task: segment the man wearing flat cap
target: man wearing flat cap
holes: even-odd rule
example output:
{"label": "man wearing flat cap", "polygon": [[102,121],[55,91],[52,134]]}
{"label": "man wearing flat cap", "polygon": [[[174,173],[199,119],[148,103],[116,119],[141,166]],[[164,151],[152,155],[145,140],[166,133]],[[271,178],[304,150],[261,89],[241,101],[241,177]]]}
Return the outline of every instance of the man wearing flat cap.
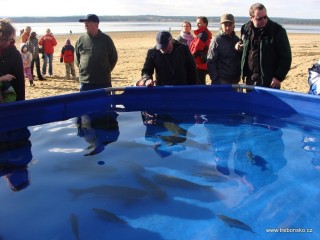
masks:
{"label": "man wearing flat cap", "polygon": [[143,66],[141,74],[141,79],[135,84],[138,86],[151,86],[158,85],[156,86],[173,85],[192,85],[196,84],[197,80],[197,72],[195,62],[193,57],[190,52],[188,46],[181,43],[172,38],[171,32],[164,31],[160,31],[156,37],[156,46],[153,48],[148,50],[144,65]]}
{"label": "man wearing flat cap", "polygon": [[112,87],[111,78],[111,73],[117,63],[118,57],[117,51],[115,46],[111,37],[103,33],[99,28],[99,19],[97,15],[93,14],[89,14],[83,18],[78,21],[80,22],[84,22],[87,33],[79,37],[75,45],[76,64],[79,68],[80,91],[84,91],[98,89],[103,88]]}
{"label": "man wearing flat cap", "polygon": [[220,30],[211,43],[209,49],[207,59],[207,63],[208,73],[211,80],[211,84],[238,84],[240,80],[240,71],[241,53],[236,50],[235,46],[239,41],[239,37],[236,35],[234,30],[235,26],[235,22],[233,14],[228,13],[221,16],[220,22],[221,26]]}

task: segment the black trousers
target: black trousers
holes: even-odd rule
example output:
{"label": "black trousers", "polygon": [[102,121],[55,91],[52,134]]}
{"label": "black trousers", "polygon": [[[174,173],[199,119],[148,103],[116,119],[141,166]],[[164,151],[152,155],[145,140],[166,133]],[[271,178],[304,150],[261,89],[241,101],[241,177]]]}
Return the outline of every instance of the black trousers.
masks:
{"label": "black trousers", "polygon": [[37,58],[33,58],[31,62],[31,72],[34,77],[33,71],[34,69],[34,65],[36,66],[37,76],[38,78],[42,78],[41,72],[40,69],[40,59],[39,57]]}

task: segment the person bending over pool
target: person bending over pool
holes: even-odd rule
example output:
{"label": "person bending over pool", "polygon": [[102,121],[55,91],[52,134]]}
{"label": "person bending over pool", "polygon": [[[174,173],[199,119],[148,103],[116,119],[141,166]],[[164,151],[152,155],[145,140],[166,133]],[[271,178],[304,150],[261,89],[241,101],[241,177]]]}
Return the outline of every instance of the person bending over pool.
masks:
{"label": "person bending over pool", "polygon": [[[162,31],[157,34],[156,39],[156,46],[153,48],[148,50],[147,54],[141,73],[141,79],[136,84],[136,86],[153,86],[176,85],[195,85],[197,82],[197,74],[196,65],[193,57],[191,54],[187,45],[180,43],[176,40],[172,38],[171,33],[166,31]],[[153,76],[155,73],[155,77]]]}

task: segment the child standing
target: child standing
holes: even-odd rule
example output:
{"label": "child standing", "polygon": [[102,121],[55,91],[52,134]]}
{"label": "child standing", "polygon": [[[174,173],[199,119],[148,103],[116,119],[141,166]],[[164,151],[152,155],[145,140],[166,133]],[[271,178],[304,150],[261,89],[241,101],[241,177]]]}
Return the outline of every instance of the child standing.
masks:
{"label": "child standing", "polygon": [[65,63],[66,75],[66,77],[69,81],[70,77],[70,71],[74,79],[76,77],[74,65],[74,48],[71,44],[70,39],[67,39],[66,42],[61,51],[60,59],[60,63]]}
{"label": "child standing", "polygon": [[24,70],[25,76],[29,79],[30,85],[31,87],[35,86],[35,84],[33,82],[33,77],[31,72],[31,68],[32,54],[29,52],[26,44],[23,44],[21,47],[21,55],[23,63]]}

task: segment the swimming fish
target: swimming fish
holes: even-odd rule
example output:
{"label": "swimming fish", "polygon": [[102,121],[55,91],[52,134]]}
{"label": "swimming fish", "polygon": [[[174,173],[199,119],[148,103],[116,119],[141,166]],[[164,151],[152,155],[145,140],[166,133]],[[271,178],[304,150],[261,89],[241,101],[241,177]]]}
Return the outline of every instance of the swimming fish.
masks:
{"label": "swimming fish", "polygon": [[146,196],[149,193],[146,191],[129,187],[121,186],[99,185],[101,186],[87,187],[89,188],[78,189],[72,188],[68,190],[71,194],[73,194],[75,198],[87,194],[93,194],[107,198],[114,198],[122,200],[131,200],[129,201],[140,199]]}
{"label": "swimming fish", "polygon": [[212,169],[208,167],[209,168],[197,170],[193,175],[198,176],[200,176],[208,180],[208,181],[217,182],[225,182],[229,180],[226,176],[223,175],[218,171],[214,169]]}
{"label": "swimming fish", "polygon": [[103,209],[97,208],[92,208],[93,211],[102,219],[108,222],[118,223],[126,225],[128,223],[125,220],[119,217],[113,213],[109,211]]}
{"label": "swimming fish", "polygon": [[79,224],[77,216],[73,213],[70,214],[70,219],[72,230],[73,233],[76,240],[80,240],[79,229]]}
{"label": "swimming fish", "polygon": [[178,143],[181,143],[186,141],[186,138],[185,137],[175,136],[170,136],[164,135],[166,136],[159,136],[159,138],[166,142],[169,146],[174,145]]}
{"label": "swimming fish", "polygon": [[165,128],[171,132],[178,135],[184,135],[184,137],[187,133],[187,130],[186,130],[182,128],[176,124],[172,122],[167,121],[163,123]]}
{"label": "swimming fish", "polygon": [[253,233],[256,234],[251,228],[251,227],[239,220],[232,218],[229,217],[224,215],[217,215],[219,219],[223,221],[223,222],[231,227],[233,227],[248,231]]}
{"label": "swimming fish", "polygon": [[210,191],[212,190],[211,186],[208,186],[199,184],[180,178],[168,175],[159,174],[155,174],[153,178],[158,183],[168,187],[172,187],[185,189],[192,190],[205,190]]}
{"label": "swimming fish", "polygon": [[268,170],[267,166],[269,163],[264,159],[260,156],[256,155],[252,155],[254,154],[249,150],[248,152],[247,150],[247,154],[248,160],[252,163],[250,164],[255,165],[261,167],[261,170],[264,171]]}
{"label": "swimming fish", "polygon": [[152,198],[159,200],[163,200],[167,198],[167,196],[166,192],[162,190],[159,186],[155,184],[151,181],[143,176],[137,173],[136,172],[136,177],[139,183],[143,185],[149,192]]}

